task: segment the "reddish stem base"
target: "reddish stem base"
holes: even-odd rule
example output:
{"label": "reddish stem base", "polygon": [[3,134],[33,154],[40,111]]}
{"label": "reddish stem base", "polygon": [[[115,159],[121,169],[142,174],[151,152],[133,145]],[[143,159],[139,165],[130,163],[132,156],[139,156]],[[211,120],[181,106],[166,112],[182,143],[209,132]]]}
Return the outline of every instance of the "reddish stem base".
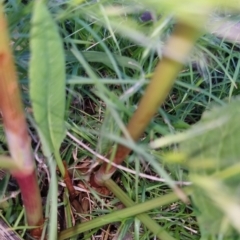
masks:
{"label": "reddish stem base", "polygon": [[13,173],[13,175],[17,181],[21,191],[21,194],[23,202],[25,209],[27,220],[29,226],[41,226],[31,231],[34,235],[31,235],[36,238],[40,238],[42,233],[42,226],[44,222],[42,211],[42,204],[39,187],[38,184],[36,175],[34,169],[32,172],[28,174],[20,173]]}

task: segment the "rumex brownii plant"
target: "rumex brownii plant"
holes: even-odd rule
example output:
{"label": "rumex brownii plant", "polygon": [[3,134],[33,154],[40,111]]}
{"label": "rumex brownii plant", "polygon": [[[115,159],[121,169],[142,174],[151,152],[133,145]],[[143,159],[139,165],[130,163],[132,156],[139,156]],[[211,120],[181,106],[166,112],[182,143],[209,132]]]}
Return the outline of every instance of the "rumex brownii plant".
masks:
{"label": "rumex brownii plant", "polygon": [[[56,25],[43,1],[36,1],[34,5],[31,32],[31,37],[30,84],[30,95],[32,103],[34,118],[36,122],[36,128],[40,137],[44,154],[47,158],[56,160],[58,169],[68,188],[70,200],[75,200],[75,194],[67,168],[63,163],[59,152],[60,146],[65,136],[64,116],[65,106],[65,73],[64,50]],[[125,138],[136,143],[143,133],[157,109],[162,105],[170,91],[179,72],[183,66],[186,59],[198,38],[202,33],[202,28],[198,25],[205,25],[209,9],[205,10],[204,14],[199,16],[194,16],[197,24],[188,22],[191,17],[178,17],[172,34],[165,45],[162,58],[156,68],[151,81],[139,105],[137,110],[129,122],[126,128],[128,134],[124,135]],[[115,221],[120,221],[125,217],[135,216],[158,237],[164,240],[175,239],[165,231],[152,219],[147,214],[143,213],[149,210],[177,200],[179,198],[187,200],[186,196],[192,192],[192,188],[185,188],[182,192],[177,185],[173,184],[169,180],[169,184],[175,192],[148,202],[143,203],[138,206],[134,206],[134,202],[110,179],[117,167],[104,163],[97,171],[93,173],[90,182],[94,187],[100,187],[105,186],[115,194],[127,208],[118,212],[110,214],[76,226],[63,231],[59,235],[59,239],[65,239],[77,234],[96,228]],[[22,152],[21,148],[15,148],[15,145],[22,143],[19,139],[16,140],[11,134],[15,131],[22,139],[28,140],[19,146],[28,148],[27,156],[31,156],[31,150],[27,133],[27,126],[23,115],[22,106],[19,107],[20,99],[20,94],[16,93],[14,98],[9,98],[0,97],[0,105],[3,116],[9,147],[14,160]],[[23,178],[18,179],[20,175],[25,177],[30,175],[34,180],[34,185],[37,190],[37,184],[33,162],[23,162],[23,166],[27,166],[26,170],[19,175],[21,169],[21,165],[17,165],[8,157],[1,157],[3,167],[11,168],[12,175],[16,177],[21,189],[27,216],[32,208],[27,208],[27,200],[30,199],[27,188],[23,189]],[[130,147],[120,144],[117,147],[113,162],[119,166],[128,154],[132,151]],[[17,113],[22,117],[20,122],[18,122],[18,127],[25,123],[23,132],[11,125],[11,121],[8,121],[7,117],[12,118],[13,114],[10,110],[17,108]],[[13,79],[12,75],[4,75],[4,69],[8,69],[5,65],[1,65],[1,79]],[[13,84],[8,85],[1,81],[1,93],[9,89],[12,91]],[[201,183],[198,176],[192,176],[193,181],[201,187],[206,183]],[[28,217],[29,225],[39,225],[43,219],[41,215],[40,220],[33,224],[33,220]],[[0,54],[0,64],[5,63],[5,55]],[[52,224],[52,232],[56,232],[57,226]],[[219,186],[215,181],[211,183],[218,190]],[[54,239],[54,234],[49,234],[50,239]],[[95,75],[88,72],[89,76],[95,78]],[[109,151],[108,157],[112,156],[112,150]],[[13,148],[17,149],[18,153],[12,152]],[[14,68],[11,73],[16,77]],[[57,204],[57,202],[51,202],[52,206]],[[5,46],[3,42],[0,42],[0,46]],[[218,202],[218,205],[223,206],[222,202]],[[39,190],[37,196],[40,200]],[[231,216],[234,223],[236,219]],[[82,61],[84,67],[88,67]],[[56,210],[56,205],[52,209]],[[15,85],[14,89],[18,89]],[[14,116],[14,120],[18,118]],[[212,199],[216,200],[212,195]]]}

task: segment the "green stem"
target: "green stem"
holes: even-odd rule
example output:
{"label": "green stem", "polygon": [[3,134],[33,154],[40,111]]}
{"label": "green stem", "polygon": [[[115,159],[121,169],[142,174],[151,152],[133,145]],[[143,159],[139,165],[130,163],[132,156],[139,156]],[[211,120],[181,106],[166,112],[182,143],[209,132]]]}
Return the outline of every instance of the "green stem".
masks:
{"label": "green stem", "polygon": [[[87,231],[103,226],[110,223],[122,221],[127,218],[132,217],[155,208],[159,208],[159,207],[173,202],[178,200],[178,196],[174,193],[170,193],[165,195],[146,202],[135,205],[131,207],[125,208],[126,209],[116,211],[107,215],[98,217],[88,222],[85,222],[77,225],[73,227],[60,232],[58,240],[63,240],[74,236],[84,232]],[[185,193],[189,195],[192,191],[192,187],[188,187],[183,189]]]}
{"label": "green stem", "polygon": [[67,195],[68,195],[68,190],[65,188],[64,190],[63,199],[65,207],[64,208],[65,219],[66,227],[68,228],[72,227],[72,220],[71,211],[71,207],[69,199]]}
{"label": "green stem", "polygon": [[55,151],[54,153],[54,157],[56,161],[57,165],[62,177],[66,176],[65,175],[65,168],[61,157],[59,151]]}
{"label": "green stem", "polygon": [[[138,214],[136,217],[155,235],[160,239],[163,240],[177,240],[170,235],[152,219],[145,213],[141,213],[143,214]],[[130,207],[135,205],[136,203],[131,200],[115,182],[111,179],[110,179],[105,182],[105,186],[114,193],[114,194],[126,207]]]}

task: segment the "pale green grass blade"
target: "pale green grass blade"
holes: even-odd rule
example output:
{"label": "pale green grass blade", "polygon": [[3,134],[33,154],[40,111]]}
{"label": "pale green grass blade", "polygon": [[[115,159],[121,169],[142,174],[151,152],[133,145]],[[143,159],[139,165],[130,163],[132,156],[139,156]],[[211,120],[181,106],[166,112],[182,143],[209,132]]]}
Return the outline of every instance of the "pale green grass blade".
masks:
{"label": "pale green grass blade", "polygon": [[[114,70],[115,68],[115,64],[114,64],[112,59],[109,58],[109,54],[105,53],[106,52],[91,51],[87,51],[85,52],[81,52],[81,53],[86,60],[87,62],[100,63],[104,64]],[[123,56],[116,54],[112,54],[113,59],[115,59],[115,60],[118,65],[119,66],[123,68],[125,67],[128,68],[135,70],[139,70],[142,68],[141,67],[137,61],[129,57]],[[70,61],[76,62],[78,60],[73,55],[71,52],[67,51],[66,54],[66,58],[69,62]]]}

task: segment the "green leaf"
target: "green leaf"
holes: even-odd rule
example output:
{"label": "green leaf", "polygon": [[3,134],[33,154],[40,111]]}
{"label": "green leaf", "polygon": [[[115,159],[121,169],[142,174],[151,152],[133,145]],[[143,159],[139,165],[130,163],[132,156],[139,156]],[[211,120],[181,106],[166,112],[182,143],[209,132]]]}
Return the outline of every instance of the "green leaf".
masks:
{"label": "green leaf", "polygon": [[[240,154],[239,142],[240,140],[240,126],[239,122],[240,116],[240,97],[227,104],[223,106],[213,106],[211,110],[209,110],[204,113],[200,122],[194,125],[188,133],[198,132],[198,129],[202,129],[202,134],[197,134],[193,137],[189,136],[180,146],[180,150],[188,155],[188,160],[192,162],[195,158],[198,162],[205,159],[215,159],[216,161],[215,168],[207,172],[209,174],[219,171],[233,164],[238,163]],[[208,131],[204,131],[204,129],[208,129]],[[204,170],[203,173],[206,173]]]}
{"label": "green leaf", "polygon": [[[239,209],[236,206],[240,207],[239,177],[240,173],[239,161],[240,151],[239,143],[240,141],[240,97],[221,107],[215,105],[211,110],[204,113],[200,122],[194,125],[188,133],[193,133],[198,131],[198,129],[208,129],[208,131],[204,131],[200,134],[191,136],[180,144],[180,152],[184,153],[186,157],[184,163],[189,169],[190,173],[195,175],[192,179],[195,184],[195,190],[193,194],[193,201],[198,210],[198,221],[200,225],[202,236],[207,238],[211,235],[213,239],[217,239],[218,234],[223,234],[224,239],[235,239],[236,231],[240,231],[240,225],[236,226],[236,217],[233,213],[233,208]],[[209,129],[209,125],[215,126]]]}
{"label": "green leaf", "polygon": [[52,152],[57,152],[65,135],[64,117],[65,103],[65,60],[64,56],[63,45],[56,25],[43,1],[35,1],[32,20],[30,46],[31,50],[30,69],[30,95],[33,109],[34,117],[39,129],[39,134],[43,136],[49,147]]}

